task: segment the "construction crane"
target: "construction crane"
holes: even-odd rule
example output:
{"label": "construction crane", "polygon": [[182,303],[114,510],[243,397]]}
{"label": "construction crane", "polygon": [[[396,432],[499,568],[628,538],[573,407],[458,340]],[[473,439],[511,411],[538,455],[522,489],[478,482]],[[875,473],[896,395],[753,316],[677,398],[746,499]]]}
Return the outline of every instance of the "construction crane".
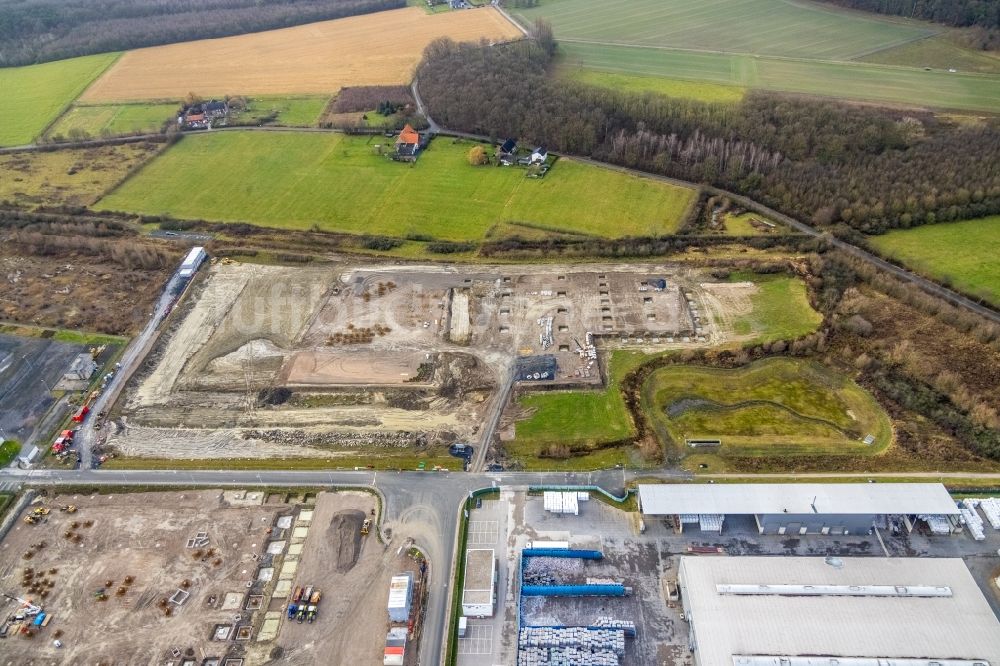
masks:
{"label": "construction crane", "polygon": [[42,608],[34,604],[29,600],[15,596],[10,595],[3,592],[3,596],[13,601],[20,603],[24,611],[26,616],[34,616],[42,612]]}

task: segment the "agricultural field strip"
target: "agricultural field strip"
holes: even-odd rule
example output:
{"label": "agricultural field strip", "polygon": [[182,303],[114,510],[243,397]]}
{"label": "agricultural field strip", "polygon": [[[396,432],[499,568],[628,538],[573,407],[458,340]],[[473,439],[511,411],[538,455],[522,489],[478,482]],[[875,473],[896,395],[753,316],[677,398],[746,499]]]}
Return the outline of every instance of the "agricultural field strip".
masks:
{"label": "agricultural field strip", "polygon": [[785,55],[845,60],[866,56],[877,51],[895,47],[942,32],[929,25],[877,18],[825,7],[770,0],[674,0],[664,3],[653,0],[557,0],[517,14],[528,25],[536,17],[544,17],[552,23],[559,39],[613,40],[621,44],[690,47],[697,48],[706,43],[726,44],[725,51],[761,55]]}
{"label": "agricultural field strip", "polygon": [[189,91],[204,96],[231,94],[260,95],[332,94],[344,86],[408,83],[425,46],[438,37],[450,37],[458,41],[505,40],[521,36],[519,30],[494,9],[429,15],[416,6],[400,9],[246,35],[145,48],[128,52],[85,91],[80,100],[87,102],[116,102],[183,98]]}
{"label": "agricultural field strip", "polygon": [[39,136],[69,108],[74,101],[91,83],[116,62],[120,54],[108,53],[23,67],[0,69],[0,145],[12,145],[25,144]]}
{"label": "agricultural field strip", "polygon": [[676,79],[755,87],[772,90],[896,103],[913,106],[993,111],[1000,107],[1000,75],[930,71],[909,67],[851,62],[839,62],[689,51],[667,48],[626,46],[564,40],[563,48],[568,59],[589,68],[605,71],[667,77]]}

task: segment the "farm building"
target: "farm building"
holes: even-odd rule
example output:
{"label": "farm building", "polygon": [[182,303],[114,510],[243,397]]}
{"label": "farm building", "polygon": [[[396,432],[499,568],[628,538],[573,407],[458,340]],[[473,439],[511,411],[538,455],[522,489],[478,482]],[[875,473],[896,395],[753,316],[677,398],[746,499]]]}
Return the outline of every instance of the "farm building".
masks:
{"label": "farm building", "polygon": [[466,568],[462,598],[462,615],[470,617],[492,617],[495,611],[496,597],[496,577],[497,573],[494,549],[468,549],[466,553]]}
{"label": "farm building", "polygon": [[415,161],[421,146],[421,142],[420,135],[408,122],[400,132],[395,143],[395,150],[394,159],[401,161]]}
{"label": "farm building", "polygon": [[199,102],[191,105],[184,111],[178,121],[181,126],[193,129],[201,129],[208,128],[215,124],[224,124],[230,110],[227,102],[215,100],[205,102]]}
{"label": "farm building", "polygon": [[689,643],[698,666],[844,666],[917,665],[982,666],[1000,663],[1000,624],[962,559],[894,558],[748,557],[711,558],[682,556],[678,575],[684,612],[689,624]]}
{"label": "farm building", "polygon": [[182,264],[179,273],[180,276],[185,278],[190,277],[195,273],[207,256],[204,247],[193,247],[189,252]]}
{"label": "farm building", "polygon": [[496,155],[499,163],[505,166],[509,166],[513,164],[516,158],[517,146],[516,138],[508,138],[498,146]]}
{"label": "farm building", "polygon": [[647,516],[666,516],[672,518],[676,529],[682,531],[685,525],[695,524],[703,531],[721,532],[726,518],[752,517],[759,534],[813,534],[834,535],[867,534],[876,526],[912,530],[917,520],[925,521],[934,533],[951,533],[960,511],[943,485],[939,483],[907,483],[849,484],[706,484],[638,485],[641,511]]}

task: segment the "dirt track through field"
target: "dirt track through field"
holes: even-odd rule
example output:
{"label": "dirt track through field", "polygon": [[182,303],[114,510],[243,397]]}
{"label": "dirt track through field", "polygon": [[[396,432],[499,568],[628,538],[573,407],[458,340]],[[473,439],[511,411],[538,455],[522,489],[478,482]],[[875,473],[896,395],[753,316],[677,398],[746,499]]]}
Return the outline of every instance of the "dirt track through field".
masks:
{"label": "dirt track through field", "polygon": [[520,37],[521,33],[494,8],[430,14],[417,7],[408,8],[246,35],[153,47],[128,52],[80,97],[86,101],[171,99],[176,101],[191,92],[205,96],[243,94],[334,93],[346,85],[408,84],[425,46],[439,37],[449,37],[457,41],[477,41],[482,38],[500,41]]}

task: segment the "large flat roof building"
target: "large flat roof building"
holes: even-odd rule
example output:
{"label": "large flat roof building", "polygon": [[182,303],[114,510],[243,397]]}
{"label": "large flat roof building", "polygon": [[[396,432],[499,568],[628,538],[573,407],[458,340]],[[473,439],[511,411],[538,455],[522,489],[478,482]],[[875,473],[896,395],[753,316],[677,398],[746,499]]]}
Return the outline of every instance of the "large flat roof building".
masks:
{"label": "large flat roof building", "polygon": [[880,666],[887,663],[893,666],[1000,666],[1000,623],[962,559],[929,558],[695,557],[682,557],[678,575],[685,615],[690,624],[690,641],[698,666]]}
{"label": "large flat roof building", "polygon": [[761,534],[849,534],[866,533],[876,521],[886,516],[901,518],[908,529],[912,528],[913,520],[919,517],[947,526],[948,517],[960,515],[960,511],[944,486],[939,483],[805,483],[801,484],[639,484],[640,508],[645,515],[674,517],[679,528],[686,523],[700,523],[705,530],[721,531],[725,516],[752,515]]}

